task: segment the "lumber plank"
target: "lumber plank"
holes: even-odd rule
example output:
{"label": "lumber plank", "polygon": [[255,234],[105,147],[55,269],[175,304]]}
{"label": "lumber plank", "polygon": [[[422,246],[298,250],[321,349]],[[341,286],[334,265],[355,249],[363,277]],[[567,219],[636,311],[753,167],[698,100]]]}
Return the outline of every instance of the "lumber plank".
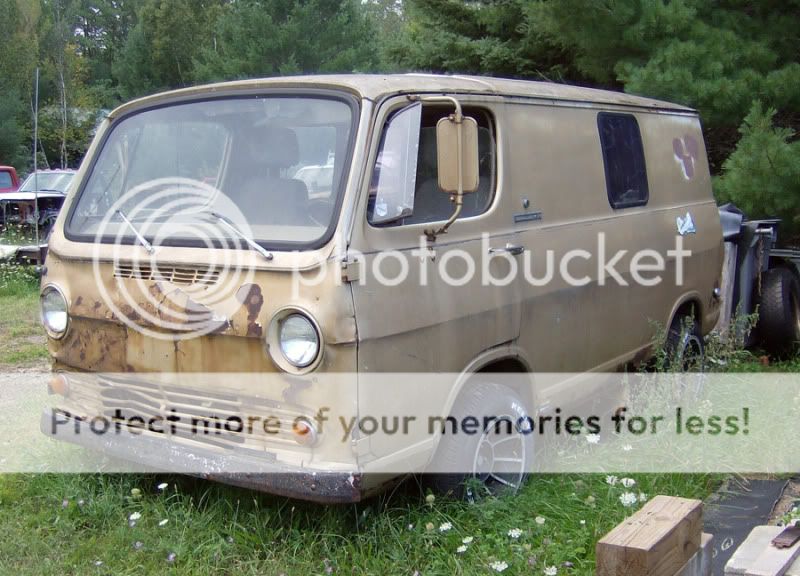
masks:
{"label": "lumber plank", "polygon": [[597,567],[596,576],[672,576],[682,568],[700,548],[702,528],[702,501],[664,496],[656,496],[640,510],[616,527],[599,541],[596,548]]}

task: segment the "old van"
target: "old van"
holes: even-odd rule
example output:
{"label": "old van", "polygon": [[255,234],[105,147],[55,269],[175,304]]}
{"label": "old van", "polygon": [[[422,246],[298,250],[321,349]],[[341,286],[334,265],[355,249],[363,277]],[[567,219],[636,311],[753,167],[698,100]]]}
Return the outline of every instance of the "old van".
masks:
{"label": "old van", "polygon": [[[651,356],[656,325],[676,328],[676,353],[697,352],[716,321],[723,248],[699,118],[692,109],[636,96],[554,84],[472,77],[411,74],[390,76],[351,75],[274,78],[195,87],[139,99],[112,111],[98,132],[52,234],[42,282],[41,307],[55,373],[50,385],[59,405],[42,416],[42,430],[48,434],[162,468],[183,470],[287,495],[324,501],[355,501],[378,490],[399,474],[364,475],[371,457],[413,462],[416,470],[436,454],[462,453],[471,463],[482,459],[480,442],[454,442],[435,434],[421,442],[395,438],[383,445],[353,433],[347,442],[318,428],[319,406],[362,413],[388,393],[369,376],[390,373],[456,375],[445,389],[430,393],[442,415],[482,406],[518,415],[542,410],[542,399],[496,383],[470,384],[469,374],[615,372]],[[227,430],[225,437],[192,437],[183,427],[142,428],[145,416],[174,421],[211,413],[271,415],[273,427]],[[138,433],[114,438],[83,433],[94,415],[110,415]],[[590,392],[565,383],[541,391],[551,406]],[[392,404],[413,410],[422,400],[406,392],[393,395]],[[185,469],[183,462],[210,462],[208,471]],[[512,453],[528,459],[530,447],[523,440]],[[516,485],[490,473],[479,478]],[[165,375],[197,376],[165,383]],[[325,178],[309,175],[325,167]],[[241,462],[259,462],[252,471]]]}

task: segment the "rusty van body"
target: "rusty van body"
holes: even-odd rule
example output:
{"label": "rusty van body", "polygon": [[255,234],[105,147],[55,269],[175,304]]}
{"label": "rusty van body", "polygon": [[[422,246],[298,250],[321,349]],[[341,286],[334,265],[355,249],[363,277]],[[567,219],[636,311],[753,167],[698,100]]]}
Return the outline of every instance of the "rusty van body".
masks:
{"label": "rusty van body", "polygon": [[[284,418],[313,417],[312,405],[345,406],[356,411],[382,392],[357,381],[373,373],[612,372],[650,356],[655,323],[668,327],[691,313],[700,334],[708,333],[717,319],[722,240],[698,115],[692,109],[635,96],[553,84],[484,78],[409,74],[393,76],[317,76],[253,80],[184,89],[136,100],[111,112],[97,134],[53,230],[42,282],[42,302],[55,376],[51,387],[71,415],[107,409],[115,375],[139,377],[115,402],[151,412],[190,398],[234,412],[244,408],[277,410]],[[371,453],[365,442],[336,443],[306,427],[270,437],[233,437],[240,458],[269,458],[271,474],[227,475],[223,464],[207,476],[287,495],[329,502],[356,501],[382,488],[392,478],[363,476],[346,461]],[[487,266],[502,268],[531,250],[595,249],[599,234],[608,253],[620,252],[620,270],[640,247],[666,254],[680,236],[691,255],[682,263],[682,281],[648,285],[599,281],[605,272],[587,259],[573,258],[568,277],[588,280],[571,286],[562,276],[534,286],[521,276],[501,285],[481,285],[479,277],[456,286],[433,274],[421,281],[422,267],[450,259],[454,276],[461,264],[447,252],[492,258]],[[228,448],[150,432],[131,439],[127,448],[84,434],[83,443],[160,467],[198,453],[211,459]],[[223,231],[210,243],[182,225],[149,218],[150,200],[167,189],[183,199],[184,185],[200,196],[225,193],[231,213],[208,209],[201,202],[192,209]],[[190,389],[148,383],[148,373],[192,374],[235,373],[272,376],[268,387],[256,390],[247,377],[220,385],[197,382]],[[368,272],[387,250],[407,254],[423,246],[403,285],[381,285]],[[334,390],[313,384],[314,375],[350,374],[354,382]],[[435,439],[415,445],[414,461],[429,460],[437,448]],[[461,394],[462,378],[443,396],[441,410],[447,414]],[[228,283],[224,306],[207,296],[207,287]],[[92,373],[109,375],[108,380],[81,387],[72,378]],[[322,265],[337,271],[316,282],[297,282],[296,276],[312,277]],[[221,252],[236,255],[236,276],[218,262]],[[460,113],[473,122],[463,130],[451,122]],[[402,267],[393,260],[382,259],[389,277]],[[328,171],[307,187],[311,167]],[[674,274],[675,261],[666,257],[666,275]],[[569,390],[547,390],[554,402]],[[167,461],[153,456],[167,443]],[[390,184],[400,165],[404,180]],[[444,148],[447,137],[464,145]],[[541,279],[541,258],[532,271]]]}

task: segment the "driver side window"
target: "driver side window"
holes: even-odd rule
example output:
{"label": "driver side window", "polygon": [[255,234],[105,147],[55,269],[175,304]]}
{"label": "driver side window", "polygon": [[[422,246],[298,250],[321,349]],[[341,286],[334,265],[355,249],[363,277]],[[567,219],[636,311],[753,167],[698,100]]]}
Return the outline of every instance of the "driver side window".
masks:
{"label": "driver side window", "polygon": [[[440,106],[422,106],[418,141],[404,143],[404,148],[415,154],[414,162],[410,163],[414,168],[411,174],[395,170],[392,177],[387,173],[396,162],[391,154],[387,154],[384,145],[392,122],[391,118],[385,127],[376,164],[373,169],[367,213],[368,222],[374,226],[388,227],[445,221],[453,214],[454,206],[449,196],[438,187],[436,123],[442,118],[452,113],[452,107]],[[476,192],[464,195],[464,203],[461,218],[479,215],[487,211],[493,199],[496,177],[496,145],[492,120],[488,112],[479,108],[464,107],[464,115],[474,117],[478,124],[479,166],[479,186]],[[405,197],[404,210],[397,209],[396,217],[391,219],[383,218],[387,208],[382,198]],[[413,196],[403,194],[402,189],[413,184]]]}

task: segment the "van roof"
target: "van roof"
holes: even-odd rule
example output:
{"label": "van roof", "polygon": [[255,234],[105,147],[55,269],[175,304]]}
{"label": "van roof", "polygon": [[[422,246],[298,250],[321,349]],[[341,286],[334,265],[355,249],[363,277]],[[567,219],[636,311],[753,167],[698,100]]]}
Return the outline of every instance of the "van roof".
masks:
{"label": "van roof", "polygon": [[293,76],[252,79],[203,85],[160,93],[135,100],[121,106],[109,114],[111,118],[134,109],[155,104],[172,98],[207,94],[217,92],[234,92],[238,90],[278,88],[325,88],[347,91],[359,97],[376,100],[389,96],[407,93],[467,93],[494,94],[550,100],[629,106],[681,112],[696,112],[690,108],[671,103],[618,92],[553,83],[507,79],[483,76],[449,75],[412,73],[408,74],[379,75],[357,74]]}

